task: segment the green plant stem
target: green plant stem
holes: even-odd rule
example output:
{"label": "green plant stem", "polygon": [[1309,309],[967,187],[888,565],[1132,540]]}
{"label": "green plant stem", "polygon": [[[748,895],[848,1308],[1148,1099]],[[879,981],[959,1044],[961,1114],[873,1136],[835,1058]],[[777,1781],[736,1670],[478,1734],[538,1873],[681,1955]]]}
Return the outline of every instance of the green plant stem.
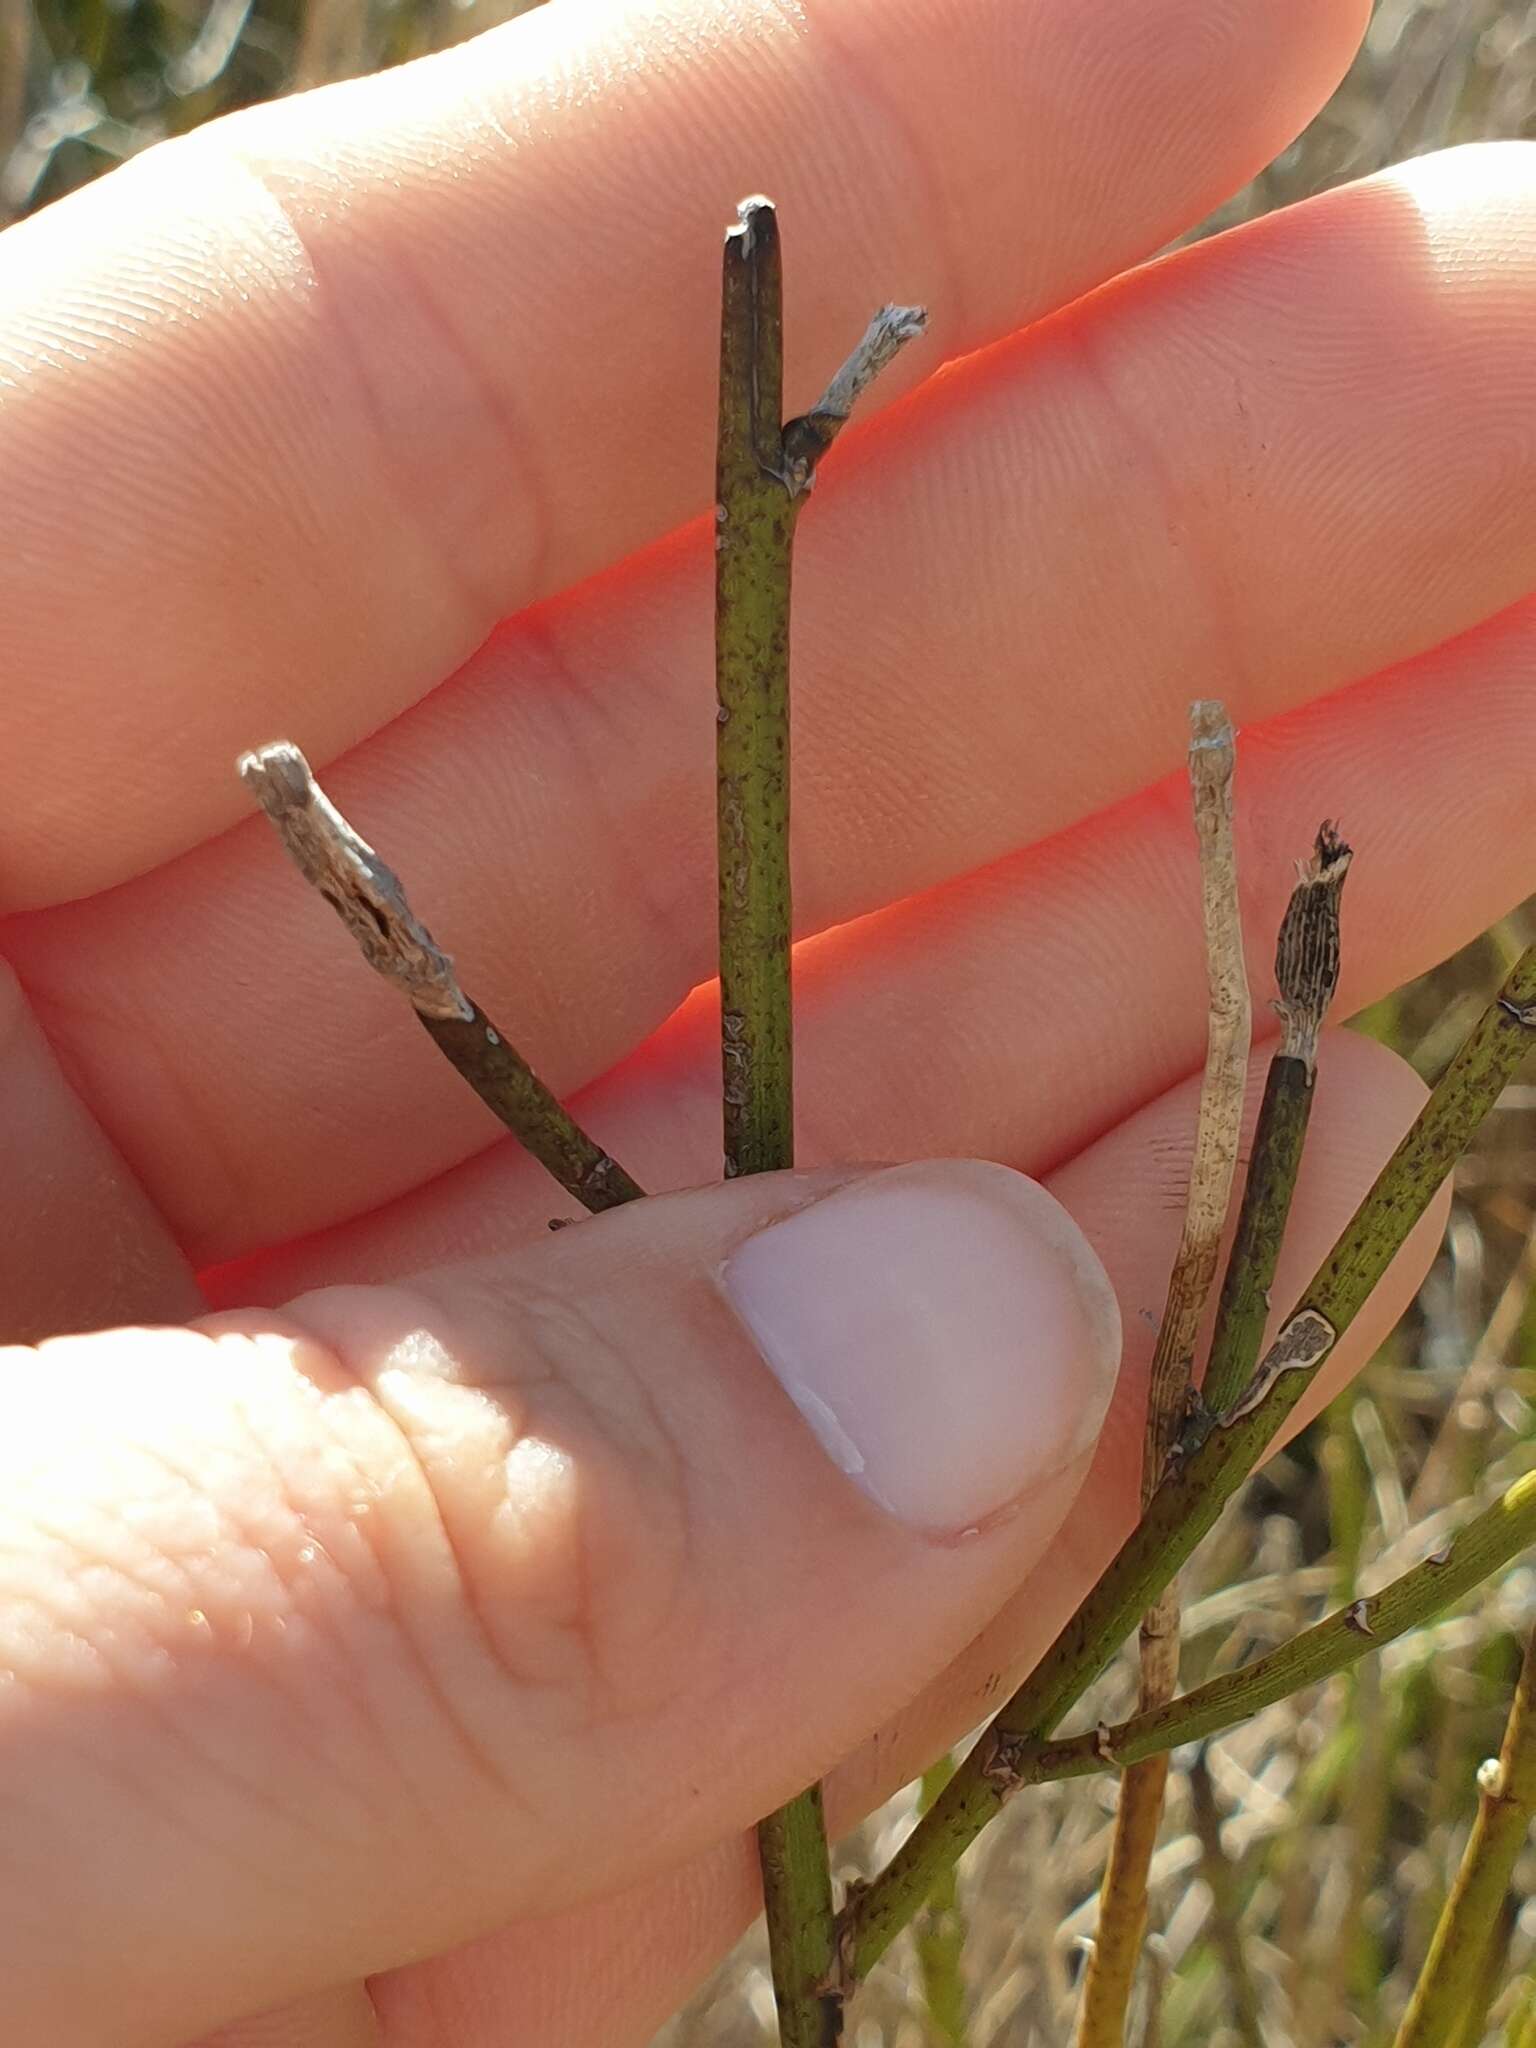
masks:
{"label": "green plant stem", "polygon": [[782,260],[777,218],[771,202],[757,196],[743,201],[724,245],[716,488],[717,845],[725,1164],[726,1176],[783,1169],[793,1163],[791,962],[789,641],[793,542],[797,519],[817,470],[867,385],[927,323],[922,308],[886,305],[875,314],[863,338],[809,412],[783,424]]}
{"label": "green plant stem", "polygon": [[1523,1903],[1512,1889],[1501,1903],[1492,1935],[1485,1948],[1482,1964],[1469,2002],[1463,2010],[1449,2040],[1448,2048],[1480,2048],[1489,2032],[1489,2016],[1504,1981],[1508,1966],[1510,1944],[1517,1917],[1517,1906]]}
{"label": "green plant stem", "polygon": [[[729,1177],[790,1167],[794,1160],[791,971],[789,647],[792,546],[799,496],[787,472],[782,439],[782,264],[776,214],[765,199],[745,200],[724,242],[716,509],[717,836],[725,1174]],[[758,1825],[758,1846],[775,1994],[783,2048],[827,2048],[841,2036],[839,2006],[824,1990],[835,1960],[835,1916],[821,1790],[815,1785]]]}
{"label": "green plant stem", "polygon": [[551,1091],[472,1001],[468,1018],[440,1018],[417,1013],[432,1040],[530,1154],[584,1207],[594,1214],[635,1199],[645,1192],[631,1176],[583,1131]]}
{"label": "green plant stem", "polygon": [[1372,1595],[1356,1600],[1252,1662],[1211,1680],[1158,1709],[1138,1714],[1121,1724],[1040,1745],[1020,1756],[1018,1771],[1020,1784],[1053,1782],[1114,1769],[1189,1742],[1207,1740],[1285,1698],[1320,1683],[1434,1619],[1536,1541],[1536,1475],[1524,1475],[1433,1554]]}
{"label": "green plant stem", "polygon": [[[951,1868],[934,1889],[916,1923],[915,1942],[923,1996],[931,2025],[948,2048],[965,2048],[966,2036],[964,1986],[962,1964],[966,1927],[958,1896],[957,1873]],[[925,1772],[921,1784],[920,1808],[927,1811],[953,1774],[953,1759],[947,1754]]]}
{"label": "green plant stem", "polygon": [[1352,854],[1326,823],[1288,904],[1277,944],[1276,972],[1284,1037],[1268,1068],[1237,1227],[1226,1271],[1202,1391],[1207,1409],[1218,1415],[1236,1403],[1252,1380],[1270,1308],[1270,1296],[1295,1187],[1315,1091],[1317,1038],[1337,985],[1339,962],[1339,899]]}
{"label": "green plant stem", "polygon": [[1536,1636],[1528,1640],[1499,1758],[1484,1765],[1479,1773],[1480,1804],[1459,1870],[1443,1911],[1427,1959],[1395,2042],[1395,2048],[1450,2048],[1473,2001],[1485,1987],[1488,1958],[1518,1856],[1536,1812]]}
{"label": "green plant stem", "polygon": [[1138,1526],[1032,1674],[976,1744],[940,1799],[874,1883],[844,1910],[839,1950],[850,1982],[867,1972],[918,1906],[940,1871],[959,1856],[1016,1788],[1015,1762],[1026,1746],[1047,1736],[1125,1638],[1137,1617],[1177,1573],[1239,1485],[1254,1468],[1379,1280],[1530,1047],[1536,1023],[1536,947],[1522,955],[1494,1002],[1479,1020],[1270,1348],[1249,1390],[1167,1474]]}
{"label": "green plant stem", "polygon": [[[783,423],[782,262],[777,217],[769,200],[744,200],[724,242],[716,484],[717,854],[724,1158],[727,1177],[788,1168],[794,1164],[789,652],[792,551],[796,520],[817,468],[865,385],[924,322],[918,309],[884,308],[810,415]],[[835,1916],[820,1786],[760,1822],[757,1837],[782,2048],[833,2048],[841,2035],[842,1999],[836,1985]]]}
{"label": "green plant stem", "polygon": [[745,200],[724,245],[716,509],[717,826],[725,1168],[728,1177],[793,1165],[789,717],[789,634],[792,546],[800,493],[791,483],[783,447],[782,265],[776,214],[767,200]]}
{"label": "green plant stem", "polygon": [[399,878],[347,821],[318,785],[301,750],[282,740],[241,756],[237,769],[301,873],[341,918],[369,964],[407,997],[427,1033],[490,1109],[567,1192],[595,1212],[638,1197],[643,1190],[579,1125],[523,1058],[459,986],[452,963],[413,912]]}

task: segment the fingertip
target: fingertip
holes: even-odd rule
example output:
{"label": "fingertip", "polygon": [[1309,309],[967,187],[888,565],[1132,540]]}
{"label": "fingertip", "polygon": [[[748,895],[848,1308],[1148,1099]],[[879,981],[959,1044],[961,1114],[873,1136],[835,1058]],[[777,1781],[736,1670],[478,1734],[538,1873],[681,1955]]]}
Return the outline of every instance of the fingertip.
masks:
{"label": "fingertip", "polygon": [[736,1249],[725,1266],[725,1291],[760,1351],[832,1461],[881,1507],[905,1524],[936,1534],[960,1534],[1074,1468],[1092,1444],[1112,1390],[1120,1340],[1118,1307],[1102,1266],[1069,1215],[1043,1187],[1003,1166],[979,1160],[929,1160],[868,1176],[760,1232]]}

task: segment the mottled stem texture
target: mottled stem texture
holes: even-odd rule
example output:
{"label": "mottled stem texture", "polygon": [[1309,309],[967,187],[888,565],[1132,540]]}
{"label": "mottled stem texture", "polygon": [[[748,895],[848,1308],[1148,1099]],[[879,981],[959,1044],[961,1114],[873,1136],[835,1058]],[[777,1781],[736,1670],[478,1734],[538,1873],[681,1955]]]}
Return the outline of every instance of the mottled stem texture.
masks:
{"label": "mottled stem texture", "polygon": [[[868,382],[925,323],[921,309],[884,307],[809,413],[783,422],[782,260],[777,215],[768,199],[743,200],[724,244],[717,453],[716,560],[717,828],[724,1158],[727,1177],[786,1168],[794,1164],[791,971],[789,639],[792,551],[796,522],[817,468]],[[835,1917],[820,1786],[760,1823],[758,1837],[772,1970],[783,2048],[833,2048],[842,2031],[842,2000],[836,1980]]]}
{"label": "mottled stem texture", "polygon": [[1019,1761],[1054,1730],[1163,1586],[1170,1582],[1261,1457],[1367,1299],[1536,1037],[1536,947],[1516,963],[1281,1329],[1244,1394],[1191,1440],[1165,1474],[1137,1528],[1024,1684],[973,1748],[943,1793],[878,1879],[847,1906],[841,1919],[839,1953],[850,1984],[872,1967],[944,1870],[958,1857],[1019,1786]]}
{"label": "mottled stem texture", "polygon": [[1464,2038],[1462,2028],[1470,2006],[1485,1992],[1489,1957],[1516,1864],[1536,1810],[1536,1636],[1528,1640],[1499,1758],[1487,1761],[1478,1773],[1479,1806],[1462,1861],[1436,1930],[1426,1962],[1395,2042],[1395,2048],[1451,2048]]}
{"label": "mottled stem texture", "polygon": [[1248,1387],[1258,1360],[1279,1255],[1294,1192],[1314,1097],[1319,1033],[1337,987],[1340,962],[1340,898],[1353,856],[1332,823],[1322,824],[1311,859],[1302,867],[1279,932],[1275,967],[1282,1041],[1268,1068],[1236,1232],[1227,1267],[1202,1392],[1206,1411],[1219,1415],[1235,1403]]}
{"label": "mottled stem texture", "polygon": [[809,412],[783,423],[782,260],[777,216],[770,202],[760,197],[743,200],[724,247],[717,459],[716,548],[717,829],[725,1174],[781,1169],[793,1163],[791,970],[789,645],[792,550],[796,523],[822,458],[870,381],[926,323],[921,308],[887,306],[877,313],[856,349]]}
{"label": "mottled stem texture", "polygon": [[284,740],[241,756],[237,769],[301,873],[340,917],[370,965],[405,995],[429,1036],[486,1104],[562,1187],[590,1211],[598,1212],[641,1195],[641,1187],[579,1127],[562,1104],[459,985],[452,962],[413,913],[400,880],[320,789],[301,750]]}
{"label": "mottled stem texture", "polygon": [[[1207,1046],[1184,1219],[1151,1366],[1142,1476],[1142,1506],[1147,1506],[1189,1410],[1196,1342],[1215,1274],[1237,1163],[1251,1026],[1233,831],[1234,735],[1223,705],[1210,699],[1192,705],[1189,768],[1199,865],[1208,995]],[[1168,1757],[1160,1753],[1129,1769],[1122,1778],[1113,1837],[1101,1890],[1098,1926],[1084,1978],[1078,2028],[1078,2048],[1121,2048],[1148,1915],[1150,1870],[1166,1794]],[[1150,1710],[1170,1700],[1177,1688],[1180,1626],[1178,1587],[1174,1579],[1142,1617],[1140,1633],[1140,1705]]]}

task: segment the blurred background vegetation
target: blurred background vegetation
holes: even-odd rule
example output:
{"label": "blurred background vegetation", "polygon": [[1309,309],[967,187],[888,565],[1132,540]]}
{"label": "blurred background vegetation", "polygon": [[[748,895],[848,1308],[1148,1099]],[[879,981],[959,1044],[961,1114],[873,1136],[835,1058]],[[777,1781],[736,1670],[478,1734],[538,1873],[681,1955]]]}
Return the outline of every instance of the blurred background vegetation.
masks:
{"label": "blurred background vegetation", "polygon": [[[1437,1625],[1313,1693],[1281,1705],[1179,1764],[1153,1878],[1158,1928],[1137,2021],[1142,2048],[1317,2048],[1390,2042],[1474,1810],[1476,1764],[1497,1748],[1524,1636],[1536,1621],[1536,1569],[1524,1564]],[[1513,1087],[1460,1172],[1446,1246],[1412,1314],[1348,1397],[1248,1490],[1205,1549],[1189,1583],[1185,1680],[1193,1682],[1258,1652],[1425,1554],[1453,1524],[1536,1463],[1536,1088]],[[445,47],[522,10],[520,0],[0,0],[0,221],[42,206],[145,146],[231,108]],[[1070,2039],[1074,1992],[1112,1818],[1113,1786],[1107,1779],[1045,1789],[1018,1801],[972,1855],[952,1905],[895,1949],[858,2004],[851,2048],[1056,2048]],[[1334,98],[1299,142],[1197,232],[1208,233],[1413,154],[1471,138],[1528,136],[1536,126],[1536,0],[1379,0],[1363,51]],[[1529,905],[1454,960],[1358,1019],[1433,1078],[1536,923]],[[1488,1983],[1455,2048],[1536,2048],[1536,1854],[1527,1846]],[[750,1939],[663,2037],[667,2048],[752,2048],[772,2038],[772,2000],[761,1946]],[[895,1801],[844,1850],[845,1878],[878,1866],[910,1821],[916,1790]],[[1114,1720],[1130,1696],[1125,1668],[1107,1678],[1094,1707]]]}

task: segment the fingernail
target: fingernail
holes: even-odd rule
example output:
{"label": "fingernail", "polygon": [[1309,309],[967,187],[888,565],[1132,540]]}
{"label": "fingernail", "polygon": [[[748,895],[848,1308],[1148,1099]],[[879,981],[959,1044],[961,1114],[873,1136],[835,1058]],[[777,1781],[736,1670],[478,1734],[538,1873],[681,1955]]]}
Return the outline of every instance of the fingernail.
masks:
{"label": "fingernail", "polygon": [[976,1526],[1082,1456],[1096,1439],[1113,1387],[1120,1346],[1119,1310],[1105,1272],[1074,1221],[1042,1187],[1009,1169],[977,1161],[930,1161],[882,1171],[842,1188],[742,1243],[725,1265],[724,1290],[757,1347],[833,1461],[888,1513],[925,1533],[955,1533]]}

